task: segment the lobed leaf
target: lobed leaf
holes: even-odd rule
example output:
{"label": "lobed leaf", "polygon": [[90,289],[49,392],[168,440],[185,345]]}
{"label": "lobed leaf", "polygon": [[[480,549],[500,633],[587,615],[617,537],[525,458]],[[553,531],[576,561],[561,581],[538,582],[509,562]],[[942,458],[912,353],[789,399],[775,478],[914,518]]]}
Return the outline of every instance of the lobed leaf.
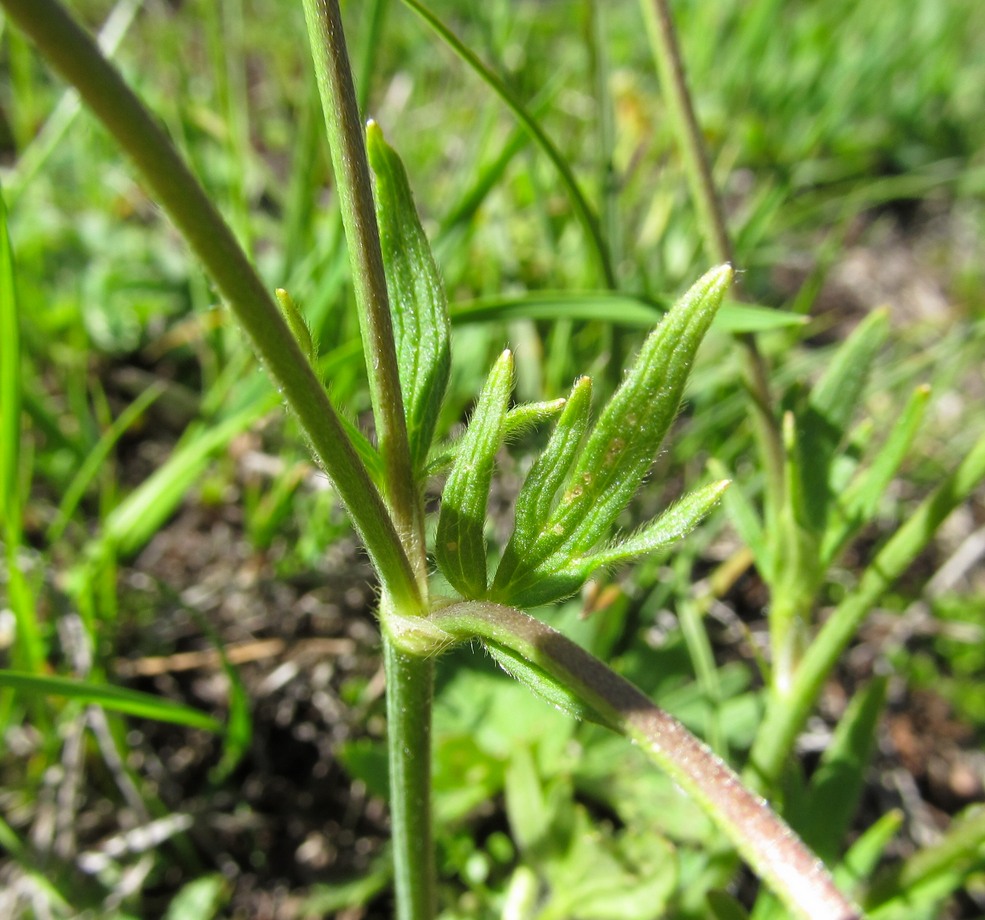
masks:
{"label": "lobed leaf", "polygon": [[419,219],[405,170],[396,152],[387,144],[379,127],[372,120],[367,127],[367,151],[374,178],[377,218],[396,343],[399,376],[404,402],[409,444],[414,471],[420,474],[424,469],[450,372],[450,323],[444,286]]}
{"label": "lobed leaf", "polygon": [[[734,273],[726,264],[707,273],[682,298],[647,339],[632,369],[602,412],[577,460],[571,460],[580,443],[580,437],[566,448],[572,452],[567,457],[553,456],[548,467],[552,475],[536,486],[535,510],[543,513],[548,503],[553,505],[547,519],[537,520],[538,529],[534,535],[526,532],[536,518],[525,506],[520,514],[522,554],[512,551],[503,577],[497,573],[495,597],[518,604],[518,595],[529,596],[533,583],[551,575],[543,591],[532,592],[539,597],[550,585],[552,598],[577,590],[579,574],[585,567],[587,554],[605,535],[638,488],[678,410],[695,354],[719,307]],[[562,492],[554,505],[556,491]]]}
{"label": "lobed leaf", "polygon": [[603,550],[572,559],[563,551],[547,559],[524,578],[511,584],[511,595],[519,606],[533,607],[545,604],[572,594],[598,569],[618,565],[641,555],[663,551],[690,533],[720,500],[730,483],[722,480],[692,491],[664,512],[654,522],[627,539],[617,542]]}
{"label": "lobed leaf", "polygon": [[480,598],[485,595],[487,583],[486,557],[487,553],[484,526],[495,456],[504,439],[509,395],[512,387],[513,357],[508,349],[497,360],[480,395],[477,406],[459,446],[452,471],[442,494],[437,531],[435,552],[438,565],[450,584],[466,598]]}

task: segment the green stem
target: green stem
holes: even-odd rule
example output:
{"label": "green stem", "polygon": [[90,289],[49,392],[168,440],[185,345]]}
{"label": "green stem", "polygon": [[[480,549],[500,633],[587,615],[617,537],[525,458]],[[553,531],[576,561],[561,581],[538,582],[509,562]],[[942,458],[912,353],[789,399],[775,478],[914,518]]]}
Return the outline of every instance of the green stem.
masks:
{"label": "green stem", "polygon": [[639,690],[561,634],[516,609],[485,602],[465,602],[436,611],[428,620],[458,642],[480,637],[494,649],[501,648],[524,660],[523,676],[540,691],[557,702],[560,692],[574,695],[611,728],[629,737],[703,808],[744,857],[796,916],[809,920],[857,920],[861,914],[837,889],[821,863],[764,801],[745,787],[732,770],[670,715],[657,707]]}
{"label": "green stem", "polygon": [[[735,256],[722,205],[716,190],[706,150],[688,86],[682,57],[667,0],[640,0],[655,61],[675,132],[691,194],[706,243],[714,262],[735,264]],[[768,507],[776,514],[783,505],[784,492],[782,443],[774,413],[767,366],[752,334],[739,334],[737,339],[741,347],[746,384],[753,405],[757,437],[767,478]]]}
{"label": "green stem", "polygon": [[431,759],[431,718],[433,683],[433,658],[414,655],[403,650],[384,629],[384,647],[390,776],[390,805],[397,914],[398,920],[432,920],[436,906],[436,880],[432,834],[430,794]]}
{"label": "green stem", "polygon": [[57,70],[78,89],[80,95],[129,156],[157,200],[161,203],[195,254],[206,267],[247,333],[267,368],[295,413],[360,533],[386,589],[405,604],[420,604],[420,593],[413,572],[380,495],[346,437],[324,389],[284,321],[273,298],[242,251],[228,227],[156,121],[97,48],[92,40],[56,0],[0,0],[10,16],[34,41]]}
{"label": "green stem", "polygon": [[765,718],[757,734],[745,775],[746,781],[758,788],[769,789],[776,783],[792,750],[798,733],[804,724],[827,678],[870,610],[893,582],[904,573],[930,541],[940,524],[968,495],[985,476],[985,436],[982,436],[962,462],[917,509],[883,547],[863,574],[857,586],[836,608],[807,649],[797,669],[789,692],[782,696],[773,693],[770,697]]}
{"label": "green stem", "polygon": [[303,0],[312,54],[323,109],[350,260],[380,453],[385,466],[386,496],[402,540],[422,586],[426,580],[423,523],[413,477],[389,302],[364,137],[337,0]]}

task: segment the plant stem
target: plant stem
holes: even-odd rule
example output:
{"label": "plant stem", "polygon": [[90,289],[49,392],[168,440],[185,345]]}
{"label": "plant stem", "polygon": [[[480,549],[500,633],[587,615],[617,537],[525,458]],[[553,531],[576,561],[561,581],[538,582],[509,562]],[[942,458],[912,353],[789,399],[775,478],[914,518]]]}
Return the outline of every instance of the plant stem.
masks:
{"label": "plant stem", "polygon": [[135,164],[142,177],[215,282],[249,336],[261,358],[295,413],[362,537],[386,589],[406,605],[420,604],[418,585],[383,501],[349,442],[324,389],[284,321],[273,298],[242,251],[229,228],[154,119],[111,64],[100,53],[91,38],[56,0],[0,0],[12,19],[33,39],[45,56],[76,89]]}
{"label": "plant stem", "polygon": [[386,495],[396,527],[417,579],[422,602],[415,606],[402,603],[384,590],[380,610],[385,662],[395,894],[398,920],[431,920],[436,908],[436,882],[431,824],[430,736],[432,713],[433,660],[416,654],[395,638],[391,626],[399,619],[419,619],[427,605],[427,566],[421,498],[413,474],[385,273],[364,138],[337,0],[302,0],[331,151],[360,322],[379,445],[385,468]]}
{"label": "plant stem", "polygon": [[430,920],[434,915],[436,903],[436,881],[431,823],[431,722],[433,679],[433,658],[417,656],[403,651],[386,631],[384,619],[384,647],[390,777],[390,805],[396,899],[398,920]]}
{"label": "plant stem", "polygon": [[[692,198],[710,255],[716,263],[735,263],[734,252],[721,202],[716,190],[708,158],[688,86],[682,57],[667,0],[640,0],[654,57],[675,131]],[[767,367],[753,335],[747,333],[736,336],[741,347],[746,384],[753,404],[757,438],[766,474],[770,509],[776,514],[782,506],[784,494],[782,441],[775,417]]]}
{"label": "plant stem", "polygon": [[423,522],[413,476],[385,274],[363,132],[337,0],[303,0],[312,54],[323,108],[351,266],[379,447],[386,471],[386,495],[397,529],[422,587],[427,582]]}
{"label": "plant stem", "polygon": [[985,476],[985,436],[982,436],[955,471],[934,490],[883,547],[863,574],[857,586],[838,606],[805,651],[788,693],[781,697],[774,693],[770,697],[765,718],[757,735],[745,774],[746,781],[758,788],[769,789],[778,779],[800,731],[827,678],[870,610],[889,587],[913,562],[930,541],[938,527]]}
{"label": "plant stem", "polygon": [[671,716],[654,705],[647,697],[597,659],[553,629],[515,609],[486,602],[464,602],[434,612],[428,620],[459,642],[478,636],[494,647],[505,648],[543,673],[545,688],[547,695],[559,688],[577,697],[599,716],[604,724],[630,738],[707,812],[752,867],[769,885],[794,914],[806,920],[856,920],[862,915],[837,889],[822,864],[762,799],[748,790],[730,768]]}

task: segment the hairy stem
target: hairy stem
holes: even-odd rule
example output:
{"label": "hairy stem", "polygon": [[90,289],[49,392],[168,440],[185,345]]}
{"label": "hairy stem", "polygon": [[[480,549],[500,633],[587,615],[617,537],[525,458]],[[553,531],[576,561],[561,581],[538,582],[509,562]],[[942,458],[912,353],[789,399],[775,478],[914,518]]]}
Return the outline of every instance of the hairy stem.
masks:
{"label": "hairy stem", "polygon": [[[493,648],[505,648],[544,674],[544,695],[557,697],[558,689],[579,699],[609,727],[631,739],[701,805],[747,861],[797,917],[807,920],[856,920],[862,915],[837,889],[820,861],[762,799],[747,789],[733,771],[675,719],[655,705],[634,686],[555,630],[515,609],[485,602],[465,602],[435,611],[428,620],[459,642],[479,636]],[[523,677],[537,689],[541,681],[526,667]]]}
{"label": "hairy stem", "polygon": [[337,0],[302,0],[325,120],[350,260],[379,447],[386,471],[386,496],[397,527],[422,586],[426,580],[423,526],[413,475],[387,288],[364,137]]}
{"label": "hairy stem", "polygon": [[390,773],[390,797],[395,885],[398,920],[432,920],[436,904],[436,880],[432,834],[430,785],[431,771],[431,722],[433,679],[433,659],[406,653],[386,632],[384,626],[384,653],[386,676],[387,727]]}
{"label": "hairy stem", "polygon": [[304,428],[314,451],[328,473],[368,549],[386,589],[407,604],[420,603],[418,585],[383,501],[349,442],[324,389],[281,316],[278,307],[224,221],[156,121],[87,34],[56,0],[0,0],[12,20],[33,39],[47,59],[79,91],[80,95],[128,155],[151,190],[216,283]]}

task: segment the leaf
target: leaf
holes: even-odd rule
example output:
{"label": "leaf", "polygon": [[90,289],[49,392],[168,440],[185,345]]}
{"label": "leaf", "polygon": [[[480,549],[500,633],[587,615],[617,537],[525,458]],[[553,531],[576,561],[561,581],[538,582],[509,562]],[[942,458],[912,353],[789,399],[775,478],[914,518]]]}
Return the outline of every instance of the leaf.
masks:
{"label": "leaf", "polygon": [[529,472],[516,500],[514,530],[497,570],[494,587],[504,585],[525,553],[531,549],[533,541],[546,525],[554,506],[555,498],[571,468],[588,426],[592,389],[590,377],[581,377],[575,383],[549,442]]}
{"label": "leaf", "polygon": [[[601,322],[633,328],[650,328],[661,320],[672,302],[672,298],[653,298],[621,292],[620,291],[531,291],[515,296],[499,295],[455,303],[449,307],[453,325],[492,322],[501,322],[513,319],[549,320],[565,319]],[[805,317],[773,308],[725,301],[711,325],[719,331],[736,334],[762,332],[805,325]]]}
{"label": "leaf", "polygon": [[832,495],[830,472],[835,453],[858,406],[874,357],[888,334],[888,314],[886,310],[877,310],[870,314],[838,349],[824,374],[809,394],[807,409],[798,415],[798,457],[804,497],[804,524],[818,536],[823,533]]}
{"label": "leaf", "polygon": [[851,846],[834,872],[836,884],[843,890],[850,891],[858,885],[869,880],[882,859],[887,848],[904,823],[904,814],[900,809],[894,809],[883,815],[867,828]]}
{"label": "leaf", "polygon": [[863,785],[864,775],[875,744],[875,733],[885,700],[886,678],[877,678],[855,697],[837,727],[831,743],[825,751],[818,769],[813,775],[802,800],[790,809],[789,821],[824,863],[832,864],[838,856],[842,842],[856,810]]}
{"label": "leaf", "polygon": [[717,504],[730,484],[730,480],[722,480],[690,492],[659,516],[656,521],[640,530],[636,535],[589,557],[586,563],[591,565],[593,571],[599,567],[619,564],[640,555],[661,551],[686,536]]}
{"label": "leaf", "polygon": [[218,733],[223,731],[222,725],[214,718],[196,709],[168,699],[121,687],[60,677],[45,677],[13,671],[0,670],[0,687],[9,688],[16,692],[65,697],[131,715]]}
{"label": "leaf", "polygon": [[[521,404],[513,407],[507,412],[504,439],[509,441],[536,427],[559,414],[566,404],[565,398],[547,401]],[[426,476],[439,475],[451,468],[461,443],[460,439],[455,441],[446,442],[435,449],[429,458],[426,470]]]}
{"label": "leaf", "polygon": [[526,607],[539,606],[574,593],[597,569],[618,565],[641,555],[665,550],[690,533],[718,502],[729,485],[727,479],[691,492],[660,515],[656,520],[629,538],[597,552],[570,559],[564,550],[550,557],[533,570],[525,580],[514,584],[514,603]]}
{"label": "leaf", "polygon": [[[495,600],[527,606],[535,596],[540,604],[572,593],[595,567],[586,564],[591,549],[601,540],[637,490],[677,412],[695,354],[717,310],[733,275],[730,267],[723,266],[706,273],[670,311],[645,342],[635,364],[601,414],[578,457],[565,474],[559,500],[532,540],[524,534],[522,558],[508,560],[513,569],[495,580]],[[558,458],[552,460],[551,468],[563,462]]]}
{"label": "leaf", "polygon": [[314,345],[308,324],[301,309],[285,289],[279,288],[275,290],[275,297],[286,321],[301,348],[302,353],[313,363],[317,358],[317,350]]}
{"label": "leaf", "polygon": [[397,154],[385,141],[381,129],[372,120],[367,127],[367,151],[374,178],[377,217],[395,336],[400,381],[404,402],[409,444],[414,470],[419,473],[424,469],[450,372],[450,323],[444,286],[419,219],[405,170]]}
{"label": "leaf", "polygon": [[220,874],[216,873],[200,877],[184,885],[171,900],[163,920],[212,920],[228,902],[231,888],[229,881]]}
{"label": "leaf", "polygon": [[474,599],[485,596],[487,581],[487,553],[484,526],[495,455],[504,440],[508,400],[512,385],[513,361],[511,352],[507,350],[499,358],[489,375],[458,451],[453,468],[442,494],[436,538],[435,554],[439,567],[451,585],[465,597]]}
{"label": "leaf", "polygon": [[553,816],[530,750],[524,746],[517,746],[513,753],[505,774],[505,798],[506,810],[513,838],[521,851],[528,852],[544,846],[549,834]]}
{"label": "leaf", "polygon": [[925,416],[930,396],[930,388],[924,384],[915,389],[902,413],[896,418],[889,434],[871,465],[854,479],[840,494],[835,504],[835,519],[826,531],[822,548],[822,558],[827,568],[846,541],[875,515],[880,500],[905,459]]}

